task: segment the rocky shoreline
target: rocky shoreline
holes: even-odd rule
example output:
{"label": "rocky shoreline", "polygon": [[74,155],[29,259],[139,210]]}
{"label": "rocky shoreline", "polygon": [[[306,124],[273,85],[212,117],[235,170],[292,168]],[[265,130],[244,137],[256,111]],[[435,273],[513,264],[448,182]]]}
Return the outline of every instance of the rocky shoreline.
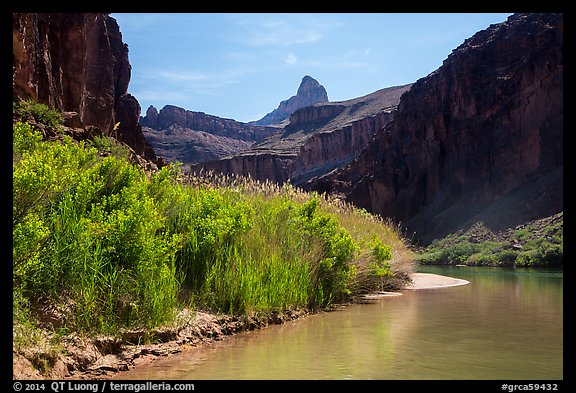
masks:
{"label": "rocky shoreline", "polygon": [[[151,331],[140,330],[128,331],[117,337],[101,336],[91,339],[73,334],[61,338],[61,342],[55,349],[50,346],[52,335],[47,332],[41,341],[46,344],[18,351],[13,349],[13,379],[31,380],[42,379],[75,379],[92,380],[107,379],[118,373],[152,361],[155,359],[220,340],[237,333],[261,328],[271,324],[278,324],[304,316],[309,312],[301,310],[289,310],[283,313],[272,313],[262,316],[231,316],[184,309],[177,316],[172,326],[158,328]],[[43,368],[44,374],[38,370]]]}
{"label": "rocky shoreline", "polygon": [[[13,379],[24,380],[55,379],[94,380],[109,379],[123,372],[152,362],[156,359],[212,343],[241,332],[258,329],[273,324],[279,324],[306,316],[311,313],[303,310],[291,310],[281,313],[276,312],[260,316],[234,316],[215,314],[184,309],[179,313],[172,327],[162,327],[149,332],[143,331],[130,331],[123,333],[121,337],[98,337],[94,339],[83,338],[74,334],[62,338],[58,350],[36,347],[18,351],[13,350]],[[411,290],[441,288],[467,284],[467,281],[429,273],[412,273],[412,283],[404,289]],[[387,296],[398,296],[403,292],[382,292],[384,293],[366,295],[368,299]],[[49,342],[51,337],[47,334],[44,341]],[[44,369],[49,370],[42,373],[38,369]]]}

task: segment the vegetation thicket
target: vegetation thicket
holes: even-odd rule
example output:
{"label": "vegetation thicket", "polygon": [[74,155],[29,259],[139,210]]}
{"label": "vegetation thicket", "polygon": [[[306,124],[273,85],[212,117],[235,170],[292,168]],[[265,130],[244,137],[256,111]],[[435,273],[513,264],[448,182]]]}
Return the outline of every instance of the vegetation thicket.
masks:
{"label": "vegetation thicket", "polygon": [[[170,323],[181,307],[236,314],[266,313],[294,308],[321,309],[363,293],[400,287],[412,268],[413,256],[395,227],[379,218],[342,202],[322,195],[305,193],[292,186],[258,182],[250,179],[208,174],[201,176],[184,175],[177,165],[169,165],[148,176],[142,169],[129,163],[129,152],[112,138],[102,137],[80,143],[62,133],[54,140],[48,140],[27,122],[15,122],[13,129],[13,269],[14,341],[24,344],[41,316],[40,310],[51,309],[59,316],[56,324],[64,331],[114,334],[129,328],[151,328]],[[40,123],[40,112],[50,119],[57,119],[56,115],[41,104],[14,106],[16,112],[26,109]]]}
{"label": "vegetation thicket", "polygon": [[477,266],[526,267],[563,267],[563,213],[559,213],[553,216],[542,219],[496,234],[484,227],[482,223],[478,223],[468,230],[455,233],[434,241],[424,249],[417,253],[417,261],[421,264],[446,264],[450,265],[459,264]]}

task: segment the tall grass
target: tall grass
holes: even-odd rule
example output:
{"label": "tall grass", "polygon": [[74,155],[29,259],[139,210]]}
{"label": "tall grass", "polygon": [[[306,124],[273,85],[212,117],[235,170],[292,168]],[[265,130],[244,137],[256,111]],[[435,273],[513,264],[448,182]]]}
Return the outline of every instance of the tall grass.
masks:
{"label": "tall grass", "polygon": [[288,184],[280,185],[244,178],[207,173],[199,176],[185,175],[174,165],[163,168],[148,179],[143,171],[131,165],[124,156],[109,155],[111,148],[105,143],[107,154],[100,154],[96,144],[85,145],[66,138],[59,142],[42,141],[42,136],[24,122],[14,126],[13,280],[20,310],[41,299],[66,306],[65,325],[73,329],[95,332],[114,332],[123,327],[153,327],[170,321],[182,300],[191,307],[235,314],[247,314],[298,308],[323,308],[357,294],[400,286],[413,260],[403,239],[389,223],[335,199],[304,192]]}

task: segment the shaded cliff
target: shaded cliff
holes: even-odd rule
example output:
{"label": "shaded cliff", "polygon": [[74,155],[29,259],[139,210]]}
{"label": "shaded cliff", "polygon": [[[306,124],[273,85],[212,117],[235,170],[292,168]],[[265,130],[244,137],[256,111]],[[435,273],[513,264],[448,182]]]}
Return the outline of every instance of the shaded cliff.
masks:
{"label": "shaded cliff", "polygon": [[113,135],[133,148],[137,154],[152,160],[156,159],[153,149],[144,138],[139,122],[140,106],[136,98],[128,93],[131,68],[128,57],[128,46],[122,42],[122,37],[117,22],[112,17],[102,13],[13,13],[13,99],[33,98],[52,107],[61,112],[77,112],[79,120],[78,127],[95,126],[108,135]]}
{"label": "shaded cliff", "polygon": [[166,105],[159,111],[151,105],[146,112],[146,116],[141,119],[144,134],[149,143],[153,146],[157,155],[167,161],[173,162],[178,161],[188,164],[192,164],[217,159],[249,149],[253,144],[260,141],[278,131],[278,128],[259,126],[219,117],[199,112],[191,111],[172,105]]}
{"label": "shaded cliff", "polygon": [[204,169],[218,172],[239,174],[261,180],[270,180],[281,184],[288,180],[297,185],[302,184],[311,178],[322,175],[338,167],[344,166],[358,156],[362,150],[366,147],[376,131],[392,120],[394,112],[402,94],[410,89],[410,84],[382,89],[365,96],[346,101],[322,103],[300,109],[291,114],[289,124],[281,130],[247,150],[233,156],[195,166],[194,170]]}
{"label": "shaded cliff", "polygon": [[343,194],[347,200],[370,211],[394,218],[425,241],[459,229],[479,220],[497,230],[563,210],[563,19],[561,14],[514,14],[505,22],[491,26],[468,39],[451,53],[438,70],[417,81],[401,100],[394,121],[377,133],[374,140],[358,159],[342,170],[309,183],[307,188]]}
{"label": "shaded cliff", "polygon": [[319,103],[329,102],[325,88],[316,80],[306,74],[303,78],[295,96],[283,101],[279,104],[278,108],[269,113],[261,119],[250,123],[252,124],[259,125],[278,125],[289,119],[290,115],[299,109]]}

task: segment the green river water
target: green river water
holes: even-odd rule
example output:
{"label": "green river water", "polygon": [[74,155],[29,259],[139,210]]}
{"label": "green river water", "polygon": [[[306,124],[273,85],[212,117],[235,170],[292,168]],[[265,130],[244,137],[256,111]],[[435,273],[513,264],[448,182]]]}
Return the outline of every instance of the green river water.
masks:
{"label": "green river water", "polygon": [[413,291],[403,291],[403,295],[372,300],[368,303],[346,306],[336,311],[321,313],[290,322],[236,335],[202,348],[194,348],[121,374],[118,379],[166,379],[197,380],[204,379],[337,379],[401,379],[452,379],[563,380],[563,272],[559,270],[538,270],[477,267],[421,267],[419,271],[466,279],[470,284],[456,287]]}

